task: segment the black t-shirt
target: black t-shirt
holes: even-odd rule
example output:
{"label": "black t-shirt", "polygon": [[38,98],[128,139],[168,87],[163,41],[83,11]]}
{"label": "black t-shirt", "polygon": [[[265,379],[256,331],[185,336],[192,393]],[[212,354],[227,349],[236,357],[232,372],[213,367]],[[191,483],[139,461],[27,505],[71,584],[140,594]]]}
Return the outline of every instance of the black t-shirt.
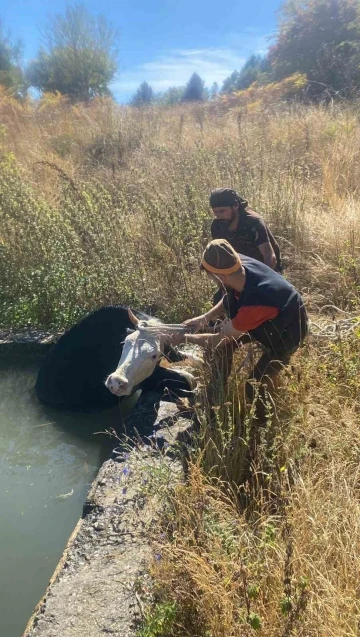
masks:
{"label": "black t-shirt", "polygon": [[263,262],[263,257],[259,249],[260,244],[269,242],[273,248],[277,261],[275,270],[281,273],[282,269],[280,251],[279,246],[269,228],[259,214],[247,207],[240,209],[239,216],[239,222],[237,228],[232,232],[220,221],[216,219],[212,222],[211,229],[211,233],[212,239],[226,239],[237,252]]}
{"label": "black t-shirt", "polygon": [[268,321],[275,321],[280,329],[286,329],[287,325],[300,317],[300,309],[303,305],[303,300],[295,288],[282,276],[264,264],[244,255],[239,254],[245,270],[245,286],[241,293],[231,289],[224,298],[224,305],[235,329],[241,332],[249,332],[260,342],[264,342],[261,327]]}

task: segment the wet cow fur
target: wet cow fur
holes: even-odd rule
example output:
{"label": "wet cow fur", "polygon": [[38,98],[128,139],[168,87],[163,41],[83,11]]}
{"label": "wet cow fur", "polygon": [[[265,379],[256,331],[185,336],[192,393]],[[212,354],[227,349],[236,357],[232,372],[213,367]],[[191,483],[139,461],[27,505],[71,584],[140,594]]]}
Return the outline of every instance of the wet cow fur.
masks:
{"label": "wet cow fur", "polygon": [[[100,409],[110,407],[118,403],[120,399],[109,392],[104,383],[105,378],[118,366],[127,329],[133,328],[126,308],[120,305],[104,307],[90,314],[62,335],[44,360],[39,371],[35,388],[37,396],[42,402],[59,407],[70,408]],[[178,396],[187,395],[191,387],[179,371],[157,366],[153,374],[139,385],[140,389],[160,392],[166,400]],[[172,360],[182,360],[170,347],[165,353]],[[137,318],[148,320],[149,316],[141,312],[135,311]]]}

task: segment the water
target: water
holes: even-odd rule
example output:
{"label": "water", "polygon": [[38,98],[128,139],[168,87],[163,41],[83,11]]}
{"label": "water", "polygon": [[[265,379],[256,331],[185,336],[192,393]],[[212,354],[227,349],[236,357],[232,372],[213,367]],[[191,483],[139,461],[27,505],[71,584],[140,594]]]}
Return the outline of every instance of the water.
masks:
{"label": "water", "polygon": [[121,418],[118,408],[90,414],[58,411],[40,404],[32,391],[35,381],[38,362],[34,357],[23,361],[11,356],[4,356],[1,351],[0,372],[0,599],[0,637],[20,637],[33,610],[43,594],[71,533],[81,515],[83,503],[90,485],[100,466],[115,445],[106,434],[94,435],[120,424]]}

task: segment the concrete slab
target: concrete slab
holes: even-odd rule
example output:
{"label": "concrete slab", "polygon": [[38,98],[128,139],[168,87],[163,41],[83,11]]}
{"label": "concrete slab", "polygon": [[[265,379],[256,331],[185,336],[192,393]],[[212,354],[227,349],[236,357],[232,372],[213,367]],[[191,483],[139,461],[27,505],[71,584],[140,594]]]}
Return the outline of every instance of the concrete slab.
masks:
{"label": "concrete slab", "polygon": [[[113,458],[104,463],[89,493],[84,506],[84,517],[79,522],[71,537],[61,560],[50,582],[44,597],[39,603],[24,632],[22,637],[98,637],[108,634],[120,637],[135,637],[141,619],[148,600],[147,585],[147,566],[152,558],[150,535],[162,504],[160,495],[162,490],[174,485],[183,478],[181,463],[169,451],[180,435],[191,427],[191,420],[184,418],[174,404],[160,403],[158,416],[153,424],[154,434],[148,438],[149,444],[127,451],[116,451]],[[137,415],[143,422],[144,403],[135,410],[133,425]],[[159,445],[163,450],[158,450],[157,439],[163,435],[169,435],[169,442]],[[146,406],[152,406],[151,396],[143,399]]]}

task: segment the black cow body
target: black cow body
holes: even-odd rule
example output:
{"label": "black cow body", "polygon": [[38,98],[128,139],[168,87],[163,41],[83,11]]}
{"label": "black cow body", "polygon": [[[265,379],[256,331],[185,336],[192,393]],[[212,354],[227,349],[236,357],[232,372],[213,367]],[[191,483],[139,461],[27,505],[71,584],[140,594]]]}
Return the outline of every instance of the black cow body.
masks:
{"label": "black cow body", "polygon": [[[104,385],[105,378],[118,367],[127,328],[133,328],[126,308],[122,306],[108,306],[93,312],[63,334],[51,350],[40,367],[35,388],[37,396],[42,402],[60,407],[73,408],[102,408],[111,407],[119,401]],[[179,372],[157,366],[153,374],[138,387],[163,393],[168,388],[167,397],[185,395],[190,389],[188,382]],[[151,317],[141,312],[134,312],[138,318],[146,320]]]}

